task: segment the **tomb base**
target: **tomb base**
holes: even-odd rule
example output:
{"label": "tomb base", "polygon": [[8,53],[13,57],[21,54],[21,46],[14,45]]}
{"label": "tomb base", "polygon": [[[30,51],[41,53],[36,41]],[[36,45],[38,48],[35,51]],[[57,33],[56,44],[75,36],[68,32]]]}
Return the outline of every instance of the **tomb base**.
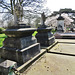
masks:
{"label": "tomb base", "polygon": [[41,46],[48,46],[54,43],[55,42],[55,38],[51,32],[52,28],[39,28],[37,29],[38,33],[36,36],[38,44],[39,42]]}
{"label": "tomb base", "polygon": [[31,45],[30,46],[20,50],[20,49],[11,48],[5,47],[0,48],[0,53],[2,58],[12,60],[17,62],[21,64],[25,63],[27,61],[32,58],[40,52],[40,44],[38,43]]}

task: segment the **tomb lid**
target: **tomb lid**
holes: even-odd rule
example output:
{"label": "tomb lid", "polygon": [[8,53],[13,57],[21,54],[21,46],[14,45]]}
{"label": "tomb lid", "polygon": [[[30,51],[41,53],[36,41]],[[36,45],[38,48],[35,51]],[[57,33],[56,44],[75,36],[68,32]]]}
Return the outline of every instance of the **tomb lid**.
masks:
{"label": "tomb lid", "polygon": [[31,36],[34,32],[34,31],[38,30],[35,28],[22,28],[18,29],[7,29],[4,31],[2,32],[4,33],[9,37],[24,37]]}
{"label": "tomb lid", "polygon": [[16,69],[17,67],[17,63],[14,61],[8,60],[3,61],[5,62],[0,63],[0,69],[1,67],[8,68],[11,66],[15,67]]}
{"label": "tomb lid", "polygon": [[64,19],[61,15],[56,19],[59,20],[64,20]]}
{"label": "tomb lid", "polygon": [[48,32],[52,30],[54,28],[50,27],[46,27],[48,28],[38,28],[37,31],[40,32]]}

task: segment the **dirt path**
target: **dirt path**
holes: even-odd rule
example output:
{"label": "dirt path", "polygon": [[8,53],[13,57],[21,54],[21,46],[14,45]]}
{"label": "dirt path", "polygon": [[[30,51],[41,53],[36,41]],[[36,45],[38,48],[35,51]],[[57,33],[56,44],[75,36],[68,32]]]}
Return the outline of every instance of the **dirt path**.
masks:
{"label": "dirt path", "polygon": [[[30,66],[26,71],[21,74],[22,75],[75,75],[75,56],[64,55],[60,54],[47,53],[45,54],[38,60],[34,63],[32,63],[34,64]],[[62,52],[71,53],[75,54],[75,50],[74,52],[75,48],[75,44],[71,45],[73,44],[69,45],[71,44],[67,45],[68,44],[63,45],[65,44],[60,44],[60,47],[56,49],[58,50],[56,50],[55,51],[60,52],[61,48],[62,50]],[[55,47],[50,50],[53,51],[54,51],[54,49],[55,49],[57,45]],[[72,42],[71,39],[70,41]]]}

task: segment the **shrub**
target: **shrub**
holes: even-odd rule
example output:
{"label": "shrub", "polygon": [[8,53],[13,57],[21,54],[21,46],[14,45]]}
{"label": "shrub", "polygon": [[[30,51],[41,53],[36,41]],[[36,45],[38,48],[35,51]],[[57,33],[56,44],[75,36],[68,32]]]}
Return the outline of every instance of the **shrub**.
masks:
{"label": "shrub", "polygon": [[5,29],[0,27],[0,34],[2,34],[2,31]]}
{"label": "shrub", "polygon": [[55,28],[54,30],[53,28],[51,32],[54,34],[56,32]]}
{"label": "shrub", "polygon": [[0,34],[0,47],[4,46],[3,45],[3,41],[6,40],[4,39],[8,37],[4,34]]}

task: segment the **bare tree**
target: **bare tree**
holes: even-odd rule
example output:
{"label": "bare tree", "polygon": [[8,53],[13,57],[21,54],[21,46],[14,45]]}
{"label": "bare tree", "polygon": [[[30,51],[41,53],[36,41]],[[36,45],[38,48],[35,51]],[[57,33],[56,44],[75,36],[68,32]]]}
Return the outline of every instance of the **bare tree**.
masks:
{"label": "bare tree", "polygon": [[[24,18],[29,20],[29,25],[30,23],[32,18],[36,18],[39,16],[36,14],[41,14],[43,12],[47,13],[48,9],[44,9],[44,3],[47,1],[45,0],[1,0],[0,3],[0,7],[4,9],[2,10],[6,9],[4,10],[8,10],[6,11],[10,13],[5,14],[7,15],[3,17],[3,19],[4,21],[10,18],[12,18],[12,16],[13,14],[14,16],[14,11],[16,11],[17,10],[16,7],[17,7],[20,8],[20,5],[22,7],[24,8],[21,8],[21,10],[19,8],[18,11],[20,10],[21,12],[17,12],[15,13],[19,13],[17,15],[20,20],[22,20],[22,17],[24,17]],[[17,6],[18,5],[19,5],[19,7]],[[50,13],[50,12],[49,11],[49,13]],[[18,20],[18,19],[17,18],[17,20]],[[11,14],[12,14],[12,15],[11,15]]]}
{"label": "bare tree", "polygon": [[14,10],[14,9],[17,2],[21,5],[19,6],[22,6],[24,9],[24,11],[32,12],[36,12],[41,11],[39,10],[43,7],[43,3],[47,0],[0,0],[0,7],[2,7],[4,9],[2,10],[7,9],[12,15]]}
{"label": "bare tree", "polygon": [[[32,13],[36,12],[35,13],[39,11],[40,11],[40,10],[43,6],[43,4],[45,0],[0,0],[0,6],[2,9],[0,10],[4,10],[4,9],[8,11],[10,14],[14,14],[14,9],[16,11],[18,9],[16,7],[20,8],[20,7],[17,6],[22,6],[24,11],[31,12]],[[22,16],[23,16],[24,13],[23,12],[21,8],[21,12],[17,12],[18,13],[20,13],[21,15]],[[19,8],[19,10],[20,10],[20,9]],[[21,13],[22,13],[23,13],[23,14],[22,14]]]}

